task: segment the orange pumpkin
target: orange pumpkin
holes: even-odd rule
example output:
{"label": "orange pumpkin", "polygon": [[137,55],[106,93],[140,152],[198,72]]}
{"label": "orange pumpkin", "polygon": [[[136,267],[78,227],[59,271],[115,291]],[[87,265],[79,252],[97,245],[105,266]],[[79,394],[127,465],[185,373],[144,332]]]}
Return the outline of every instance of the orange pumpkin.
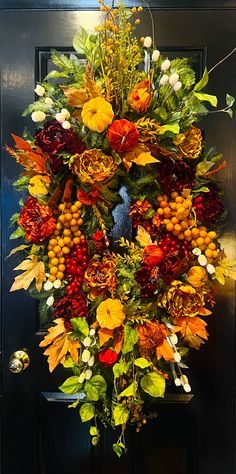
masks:
{"label": "orange pumpkin", "polygon": [[125,119],[121,119],[119,120],[115,120],[109,128],[107,133],[107,137],[110,144],[113,149],[117,152],[128,152],[138,143],[139,133],[134,124]]}
{"label": "orange pumpkin", "polygon": [[157,245],[153,244],[154,245],[149,245],[144,248],[143,257],[143,261],[146,265],[151,266],[155,266],[157,265],[163,260],[164,256],[163,250],[159,247]]}
{"label": "orange pumpkin", "polygon": [[84,125],[94,132],[102,133],[112,122],[114,115],[111,104],[101,97],[98,97],[91,99],[84,104],[82,110],[81,115]]}
{"label": "orange pumpkin", "polygon": [[199,288],[203,286],[207,283],[208,279],[208,275],[206,270],[204,267],[200,266],[193,266],[189,271],[187,275],[187,279],[189,284],[196,288]]}

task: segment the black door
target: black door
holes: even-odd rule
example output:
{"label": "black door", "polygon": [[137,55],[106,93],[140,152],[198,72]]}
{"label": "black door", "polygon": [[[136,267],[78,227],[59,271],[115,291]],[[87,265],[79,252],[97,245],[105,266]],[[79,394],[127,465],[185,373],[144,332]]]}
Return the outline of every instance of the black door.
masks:
{"label": "black door", "polygon": [[[67,410],[68,398],[56,390],[64,378],[63,372],[58,369],[55,374],[49,375],[46,360],[38,346],[44,330],[40,325],[35,304],[22,292],[10,294],[9,289],[12,283],[14,262],[5,259],[13,245],[9,240],[8,220],[17,209],[19,196],[12,190],[11,184],[20,172],[17,166],[2,148],[2,355],[2,391],[3,395],[2,426],[2,474],[72,474],[76,473],[101,474],[115,473],[132,474],[233,474],[235,470],[234,448],[235,444],[235,371],[234,286],[229,282],[218,296],[217,308],[209,323],[210,339],[208,344],[192,357],[191,384],[193,388],[193,395],[170,394],[157,408],[159,415],[158,419],[149,423],[140,434],[129,431],[129,452],[119,460],[112,451],[113,431],[105,432],[99,447],[91,449],[88,428],[82,424],[76,410]],[[25,125],[32,126],[30,122],[20,117],[21,112],[33,99],[35,82],[41,79],[50,67],[50,50],[54,48],[67,52],[79,25],[91,27],[98,15],[97,7],[92,0],[86,2],[42,0],[35,3],[35,9],[29,0],[8,0],[0,2],[1,67],[1,144],[10,143],[10,131],[20,136]],[[193,56],[197,71],[201,71],[206,60],[209,68],[235,47],[236,31],[236,4],[216,0],[191,2],[184,0],[172,0],[158,5],[150,1],[155,25],[157,46],[172,56]],[[210,144],[214,143],[225,155],[229,164],[221,176],[226,189],[226,198],[229,215],[223,243],[229,256],[233,256],[234,246],[236,186],[234,186],[236,137],[235,132],[235,119],[231,120],[218,114],[204,124],[206,141]],[[223,67],[219,66],[211,75],[211,92],[219,96],[222,102],[225,91],[236,96],[236,55],[230,57]],[[11,355],[16,349],[27,348],[31,361],[28,369],[17,375],[10,372],[8,366]],[[141,36],[150,34],[151,22],[149,14],[145,11],[139,32]]]}

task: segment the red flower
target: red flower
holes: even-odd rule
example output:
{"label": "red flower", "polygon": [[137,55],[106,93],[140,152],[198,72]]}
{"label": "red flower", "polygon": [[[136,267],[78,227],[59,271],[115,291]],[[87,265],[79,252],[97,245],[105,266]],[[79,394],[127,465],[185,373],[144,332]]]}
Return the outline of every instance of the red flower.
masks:
{"label": "red flower", "polygon": [[70,320],[77,317],[87,317],[88,311],[84,295],[81,293],[72,297],[66,296],[56,299],[54,303],[54,319],[63,318],[65,327],[70,330],[72,327]]}
{"label": "red flower", "polygon": [[118,354],[114,351],[108,348],[106,348],[99,352],[98,357],[100,362],[106,366],[108,367],[114,365],[118,358]]}
{"label": "red flower", "polygon": [[196,169],[195,165],[191,162],[186,161],[175,161],[171,159],[167,158],[158,166],[158,179],[164,190],[168,195],[173,191],[178,191],[182,190],[186,188],[192,188],[194,182]]}
{"label": "red flower", "polygon": [[115,120],[109,128],[107,133],[107,137],[110,144],[113,149],[117,152],[127,152],[131,150],[138,142],[139,133],[134,124],[125,119],[121,119],[119,120]]}
{"label": "red flower", "polygon": [[82,204],[89,205],[93,205],[97,203],[97,202],[100,198],[100,193],[98,189],[94,188],[89,192],[85,192],[82,188],[79,188],[77,192],[77,198]]}
{"label": "red flower", "polygon": [[164,257],[164,253],[162,249],[156,245],[154,243],[153,245],[149,245],[144,248],[143,255],[143,260],[144,264],[152,267],[157,265],[162,261]]}
{"label": "red flower", "polygon": [[151,298],[154,296],[155,292],[157,289],[157,285],[159,274],[157,267],[155,268],[156,272],[155,271],[156,275],[152,275],[152,271],[153,267],[145,266],[141,266],[141,267],[135,274],[135,278],[138,283],[139,283],[140,289],[140,294],[142,298]]}
{"label": "red flower", "polygon": [[96,251],[99,255],[102,255],[104,250],[106,246],[106,244],[102,230],[99,230],[95,232],[92,237],[92,240],[94,244]]}
{"label": "red flower", "polygon": [[203,223],[215,224],[222,214],[225,209],[220,201],[220,196],[215,186],[213,185],[207,185],[210,191],[206,193],[201,193],[193,200],[194,208],[196,213],[197,219]]}
{"label": "red flower", "polygon": [[20,213],[20,216],[18,220],[19,225],[25,230],[26,234],[26,240],[34,243],[38,243],[42,242],[50,236],[53,232],[56,226],[56,220],[53,216],[52,210],[47,206],[38,203],[37,199],[33,197],[29,197],[26,202],[24,207]]}

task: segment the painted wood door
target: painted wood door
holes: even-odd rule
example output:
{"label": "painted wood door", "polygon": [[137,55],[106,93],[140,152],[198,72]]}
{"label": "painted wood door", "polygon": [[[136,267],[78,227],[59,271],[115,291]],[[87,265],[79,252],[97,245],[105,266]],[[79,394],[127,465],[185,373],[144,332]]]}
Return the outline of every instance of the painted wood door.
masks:
{"label": "painted wood door", "polygon": [[[209,321],[210,340],[208,344],[192,357],[190,378],[193,389],[193,396],[175,392],[169,395],[157,408],[159,415],[157,420],[149,423],[141,433],[128,432],[130,450],[118,461],[111,449],[115,437],[112,430],[104,433],[99,447],[91,449],[88,428],[82,424],[76,411],[67,409],[68,398],[57,392],[57,387],[64,378],[63,369],[49,375],[46,360],[38,346],[44,330],[40,325],[35,303],[22,292],[10,295],[9,291],[13,278],[13,260],[4,260],[12,247],[8,224],[9,218],[17,209],[19,196],[12,190],[11,185],[19,172],[18,166],[5,154],[4,145],[11,142],[10,132],[20,135],[25,124],[32,128],[32,123],[27,119],[22,120],[20,115],[25,106],[33,100],[35,82],[43,77],[50,68],[50,50],[57,48],[68,53],[75,32],[81,23],[85,28],[95,22],[98,14],[92,0],[85,2],[39,0],[33,4],[28,0],[4,0],[0,2],[1,70],[1,133],[2,153],[1,164],[2,176],[2,432],[2,474],[68,474],[85,472],[89,474],[153,474],[233,474],[235,470],[235,298],[234,284],[228,284],[220,293],[215,314]],[[157,46],[171,57],[179,55],[193,57],[196,70],[200,73],[206,62],[210,67],[235,47],[236,31],[236,5],[232,2],[178,0],[158,3],[153,0],[150,4],[154,20]],[[215,143],[228,160],[229,166],[220,176],[226,187],[226,200],[229,211],[228,222],[223,243],[229,255],[234,253],[235,214],[234,209],[236,199],[235,172],[235,153],[236,145],[235,122],[217,114],[203,124],[206,140],[210,144]],[[236,96],[236,57],[232,56],[223,67],[218,67],[211,78],[211,92],[217,94],[223,102],[225,91]],[[26,347],[31,359],[30,367],[20,375],[12,374],[8,367],[10,356],[14,351]],[[139,32],[141,36],[150,34],[151,24],[149,14],[145,11]],[[125,223],[125,213],[121,211],[119,221]]]}

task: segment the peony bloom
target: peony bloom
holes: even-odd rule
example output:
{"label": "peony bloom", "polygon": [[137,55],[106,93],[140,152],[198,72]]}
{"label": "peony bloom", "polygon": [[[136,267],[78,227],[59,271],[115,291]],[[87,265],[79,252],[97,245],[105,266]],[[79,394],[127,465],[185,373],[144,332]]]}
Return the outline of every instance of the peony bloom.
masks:
{"label": "peony bloom", "polygon": [[[35,141],[36,145],[40,147],[42,151],[48,153],[52,157],[56,155],[61,152],[65,151],[71,153],[82,153],[85,148],[81,138],[75,134],[73,130],[65,130],[58,121],[53,120],[45,124],[43,129],[35,136]],[[62,120],[65,120],[64,115]]]}
{"label": "peony bloom", "polygon": [[77,317],[87,317],[88,311],[85,298],[82,292],[77,295],[72,297],[70,296],[66,296],[56,299],[54,303],[54,319],[63,318],[66,329],[72,329],[72,326],[70,320]]}
{"label": "peony bloom", "polygon": [[133,90],[128,99],[128,102],[132,109],[139,113],[145,113],[147,110],[151,102],[152,98],[152,93],[150,80],[146,79],[145,80],[139,83]]}
{"label": "peony bloom", "polygon": [[116,152],[121,153],[130,151],[133,147],[137,144],[139,136],[139,132],[138,131],[133,123],[125,119],[115,120],[109,128],[107,133],[107,137],[109,142],[111,146]]}
{"label": "peony bloom", "polygon": [[157,270],[155,275],[152,274],[152,268],[147,266],[141,266],[141,267],[135,274],[135,278],[138,283],[139,283],[140,289],[140,296],[143,298],[152,298],[157,288],[158,272]]}
{"label": "peony bloom", "polygon": [[48,194],[49,187],[51,182],[51,178],[47,175],[36,175],[31,178],[30,179],[29,183],[28,190],[31,195],[35,197],[39,195],[44,196]]}
{"label": "peony bloom", "polygon": [[101,328],[111,329],[112,330],[121,326],[125,319],[125,315],[123,311],[124,307],[120,300],[109,298],[101,302],[97,309],[96,318]]}
{"label": "peony bloom", "polygon": [[91,149],[83,152],[81,155],[77,154],[71,157],[70,166],[72,170],[79,178],[82,183],[87,183],[91,185],[100,182],[110,179],[113,177],[117,170],[117,166],[114,162],[112,157],[104,154],[101,150],[97,149]]}
{"label": "peony bloom", "polygon": [[25,207],[21,210],[18,222],[21,227],[25,230],[26,234],[25,238],[29,241],[34,243],[38,243],[42,242],[50,236],[53,232],[56,226],[56,220],[53,216],[52,210],[47,206],[38,203],[37,199],[33,197],[29,197],[26,202]]}
{"label": "peony bloom", "polygon": [[[177,158],[182,159],[186,158],[189,159],[194,159],[198,158],[201,153],[202,149],[202,135],[200,129],[192,126],[185,132],[180,134],[175,135],[174,144],[178,147]],[[174,85],[178,84],[178,82]]]}
{"label": "peony bloom", "polygon": [[205,193],[201,193],[194,199],[193,203],[196,214],[197,219],[203,223],[213,224],[214,225],[224,212],[224,208],[220,200],[220,196],[215,186],[213,185],[208,185],[209,192]]}
{"label": "peony bloom", "polygon": [[190,164],[186,161],[175,161],[171,159],[166,158],[158,167],[158,179],[164,190],[167,194],[171,194],[172,191],[181,191],[184,189],[192,188],[195,179],[195,175],[196,171],[192,163]]}
{"label": "peony bloom", "polygon": [[99,352],[98,355],[99,361],[107,367],[113,366],[116,362],[118,358],[118,354],[114,351],[108,348],[106,348]]}
{"label": "peony bloom", "polygon": [[116,279],[115,275],[116,265],[112,257],[110,256],[105,256],[101,259],[97,258],[92,259],[89,264],[84,275],[84,281],[85,285],[89,288],[89,296],[92,300],[108,291],[107,290],[111,292],[115,287],[116,285]]}
{"label": "peony bloom", "polygon": [[84,103],[81,114],[82,120],[85,126],[94,132],[102,133],[112,122],[114,115],[111,104],[101,97],[97,97],[92,99]]}
{"label": "peony bloom", "polygon": [[194,317],[200,314],[206,315],[211,313],[203,307],[205,306],[204,292],[199,289],[193,287],[178,280],[174,280],[168,290],[164,294],[159,296],[158,301],[158,306],[162,307],[170,314],[171,318],[186,317]]}

